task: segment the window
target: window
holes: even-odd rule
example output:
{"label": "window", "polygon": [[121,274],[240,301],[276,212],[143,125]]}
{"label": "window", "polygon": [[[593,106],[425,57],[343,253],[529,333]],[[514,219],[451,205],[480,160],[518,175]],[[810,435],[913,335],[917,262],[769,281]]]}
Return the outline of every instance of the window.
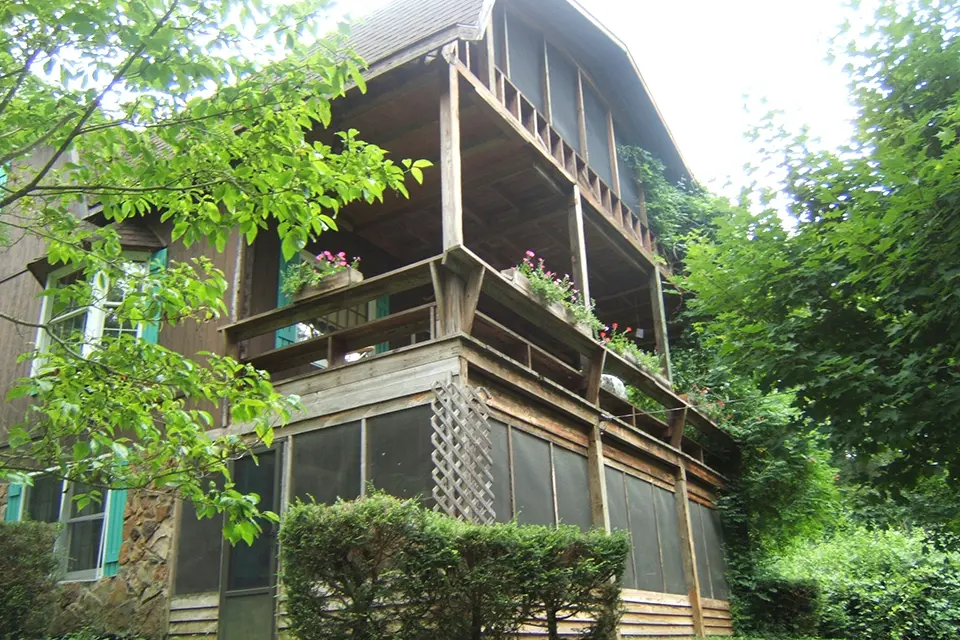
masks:
{"label": "window", "polygon": [[[136,289],[148,269],[147,256],[143,255],[141,259],[134,257],[124,264],[125,276],[112,282],[101,273],[92,278],[89,304],[82,305],[77,302],[52,295],[44,299],[41,322],[47,325],[49,331],[39,330],[37,344],[41,350],[48,347],[51,341],[49,333],[59,339],[74,344],[86,355],[103,337],[116,338],[125,335],[136,337],[145,337],[146,326],[142,324],[132,324],[117,317],[116,310],[130,293]],[[68,269],[52,275],[47,288],[64,288],[83,283],[83,273]],[[165,259],[165,251],[156,253],[154,260]]]}
{"label": "window", "polygon": [[123,516],[126,498],[126,491],[108,491],[101,502],[91,501],[81,509],[74,496],[89,492],[89,488],[80,484],[70,483],[50,475],[39,475],[34,480],[34,485],[27,487],[12,485],[17,490],[11,494],[17,501],[9,504],[6,516],[7,521],[27,520],[51,523],[63,522],[64,526],[57,544],[58,551],[62,554],[67,580],[94,580],[103,575],[115,575],[119,567],[119,548],[122,541]]}

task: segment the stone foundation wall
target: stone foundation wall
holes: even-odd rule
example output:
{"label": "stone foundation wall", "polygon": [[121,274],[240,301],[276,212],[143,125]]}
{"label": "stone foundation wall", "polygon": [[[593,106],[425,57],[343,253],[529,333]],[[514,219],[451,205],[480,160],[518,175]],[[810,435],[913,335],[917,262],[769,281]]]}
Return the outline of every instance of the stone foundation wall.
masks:
{"label": "stone foundation wall", "polygon": [[65,583],[61,594],[59,610],[53,621],[52,632],[59,634],[87,628],[104,633],[125,634],[159,640],[166,637],[169,606],[169,575],[173,560],[171,553],[174,530],[173,498],[166,496],[154,496],[130,492],[128,496],[124,530],[124,541],[119,558],[120,566],[118,575],[93,582]]}

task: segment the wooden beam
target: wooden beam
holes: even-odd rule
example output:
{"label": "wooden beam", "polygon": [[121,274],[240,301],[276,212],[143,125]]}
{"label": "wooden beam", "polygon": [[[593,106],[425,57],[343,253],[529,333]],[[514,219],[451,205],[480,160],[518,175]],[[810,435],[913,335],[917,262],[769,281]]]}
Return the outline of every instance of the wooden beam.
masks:
{"label": "wooden beam", "polygon": [[590,501],[592,526],[609,533],[611,530],[609,508],[609,503],[605,481],[605,462],[602,441],[602,433],[599,420],[590,430],[587,456],[588,462],[588,486]]}
{"label": "wooden beam", "polygon": [[591,298],[586,251],[583,211],[579,185],[574,185],[568,215],[568,224],[571,249],[572,275],[575,285],[582,294],[584,305],[590,305]]}
{"label": "wooden beam", "polygon": [[496,60],[496,49],[494,21],[492,13],[488,20],[486,30],[486,36],[484,40],[483,53],[483,59],[481,62],[481,70],[486,72],[485,77],[487,87],[493,92],[495,92],[496,76],[495,70]]}
{"label": "wooden beam", "polygon": [[622,197],[619,175],[619,162],[617,154],[615,128],[612,113],[608,108],[607,112],[608,130],[608,135],[610,151],[610,158],[612,173],[612,184],[610,185],[618,197]]}
{"label": "wooden beam", "polygon": [[585,395],[585,399],[592,404],[599,406],[601,385],[607,351],[605,349],[598,352],[587,361],[587,386]]}
{"label": "wooden beam", "polygon": [[485,271],[482,267],[474,269],[466,280],[462,311],[461,330],[466,333],[470,333],[472,330],[483,282]]}
{"label": "wooden beam", "polygon": [[650,273],[650,284],[651,306],[653,311],[654,329],[656,343],[659,352],[661,369],[668,381],[672,384],[672,371],[666,318],[661,277],[658,269],[652,269]]}
{"label": "wooden beam", "polygon": [[687,486],[685,462],[681,463],[676,473],[675,498],[678,520],[681,551],[684,575],[691,607],[695,636],[700,637],[705,637],[705,628],[699,581],[696,564],[696,554],[691,522]]}
{"label": "wooden beam", "polygon": [[582,74],[578,68],[577,99],[578,129],[580,146],[580,154],[589,164],[589,156],[586,129],[585,110],[583,92],[583,81]]}
{"label": "wooden beam", "polygon": [[443,48],[443,58],[447,64],[441,64],[440,125],[440,163],[441,173],[443,246],[444,250],[463,244],[462,177],[461,163],[459,73],[457,66],[456,42]]}
{"label": "wooden beam", "polygon": [[668,439],[671,445],[675,448],[680,449],[682,444],[686,420],[687,407],[685,406],[680,409],[670,411],[669,416]]}

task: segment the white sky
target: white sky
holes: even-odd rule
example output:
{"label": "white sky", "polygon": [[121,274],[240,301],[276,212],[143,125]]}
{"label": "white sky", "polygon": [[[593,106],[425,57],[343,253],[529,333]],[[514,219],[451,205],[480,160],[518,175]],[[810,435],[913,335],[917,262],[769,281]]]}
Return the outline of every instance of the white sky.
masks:
{"label": "white sky", "polygon": [[[754,146],[742,136],[769,109],[782,110],[790,127],[808,124],[813,135],[832,147],[848,140],[855,111],[847,102],[846,81],[838,66],[825,62],[830,39],[846,15],[842,0],[579,0],[582,5],[628,45],[689,166],[701,183],[732,196],[746,179],[742,167],[755,159]],[[356,17],[388,0],[341,0],[340,5]],[[724,189],[729,177],[734,184]]]}

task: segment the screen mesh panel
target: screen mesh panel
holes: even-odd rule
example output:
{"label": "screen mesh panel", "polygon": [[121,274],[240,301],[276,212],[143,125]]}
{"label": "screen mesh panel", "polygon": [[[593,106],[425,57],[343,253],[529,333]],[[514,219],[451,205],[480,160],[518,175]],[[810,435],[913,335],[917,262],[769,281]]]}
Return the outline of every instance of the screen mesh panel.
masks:
{"label": "screen mesh panel", "polygon": [[583,153],[580,144],[578,106],[578,70],[569,59],[552,45],[548,45],[548,69],[550,89],[551,115],[553,125],[565,141],[579,153]]}
{"label": "screen mesh panel", "polygon": [[231,640],[267,640],[274,637],[274,611],[275,599],[273,593],[264,593],[255,595],[229,596],[224,599],[220,612],[220,637]]}
{"label": "screen mesh panel", "polygon": [[710,576],[713,598],[724,600],[729,599],[729,590],[725,577],[727,567],[723,547],[721,524],[719,514],[716,510],[700,506],[703,526],[707,557],[710,569]]}
{"label": "screen mesh panel", "polygon": [[367,419],[368,465],[368,476],[377,488],[397,497],[404,498],[419,497],[426,506],[433,506],[433,500],[431,424],[432,410],[429,404]]}
{"label": "screen mesh panel", "polygon": [[[605,467],[605,480],[607,492],[611,531],[630,531],[627,504],[624,481],[624,473],[610,467]],[[623,578],[623,586],[627,588],[636,588],[637,583],[632,542],[631,549],[626,560],[626,566]]]}
{"label": "screen mesh panel", "polygon": [[[227,582],[227,589],[234,590],[268,587],[271,583],[272,561],[275,549],[274,538],[269,531],[269,527],[265,527],[264,532],[256,538],[253,544],[239,543],[230,547],[229,568]],[[237,491],[244,494],[255,493],[260,496],[258,509],[276,511],[275,488],[277,457],[276,452],[271,451],[257,455],[257,462],[250,456],[237,460],[234,467],[234,477]]]}
{"label": "screen mesh panel", "polygon": [[693,534],[696,557],[696,564],[700,587],[701,595],[707,597],[713,597],[713,591],[711,582],[709,564],[703,527],[703,507],[697,503],[689,500],[691,521],[691,526]]}
{"label": "screen mesh panel", "polygon": [[350,500],[360,497],[361,483],[361,422],[354,422],[294,436],[293,442],[292,489],[295,497],[308,502],[311,496],[319,503],[332,504],[339,498]]}
{"label": "screen mesh panel", "polygon": [[541,114],[545,112],[544,79],[544,44],[541,34],[513,16],[508,15],[508,22],[507,26],[510,69],[510,79],[516,86],[530,101]]}
{"label": "screen mesh panel", "polygon": [[661,555],[664,578],[664,587],[667,593],[686,594],[687,590],[683,570],[683,563],[680,542],[680,533],[675,496],[673,492],[657,487],[653,487],[654,499],[657,512],[657,519],[659,536],[661,543]]}
{"label": "screen mesh panel", "polygon": [[586,457],[559,447],[553,446],[558,515],[561,523],[579,526],[581,530],[586,531],[590,529],[592,520],[590,504],[587,461]]}
{"label": "screen mesh panel", "polygon": [[515,429],[511,431],[514,456],[514,488],[518,521],[525,524],[551,525],[555,523],[550,463],[550,447],[548,442]]}
{"label": "screen mesh panel", "polygon": [[657,524],[652,485],[634,477],[626,475],[629,512],[638,588],[653,591],[663,591],[664,587]]}
{"label": "screen mesh panel", "polygon": [[618,160],[618,171],[620,187],[620,199],[632,210],[635,215],[639,215],[640,204],[639,195],[639,189],[637,181],[637,169],[620,155],[619,147],[624,146],[629,146],[631,143],[623,136],[621,131],[615,126],[615,141],[617,146]]}
{"label": "screen mesh panel", "polygon": [[509,436],[507,425],[489,418],[491,432],[493,467],[493,483],[494,505],[497,522],[507,522],[512,518],[513,514],[511,507],[511,493],[508,441]]}
{"label": "screen mesh panel", "polygon": [[589,160],[589,164],[600,177],[609,185],[613,185],[610,150],[609,130],[606,105],[588,82],[582,82]]}
{"label": "screen mesh panel", "polygon": [[[177,541],[176,571],[174,582],[174,594],[181,595],[203,593],[218,591],[220,587],[223,516],[215,516],[211,518],[198,519],[193,505],[189,503],[182,503],[180,510],[179,531]],[[222,486],[222,479],[218,486]]]}

